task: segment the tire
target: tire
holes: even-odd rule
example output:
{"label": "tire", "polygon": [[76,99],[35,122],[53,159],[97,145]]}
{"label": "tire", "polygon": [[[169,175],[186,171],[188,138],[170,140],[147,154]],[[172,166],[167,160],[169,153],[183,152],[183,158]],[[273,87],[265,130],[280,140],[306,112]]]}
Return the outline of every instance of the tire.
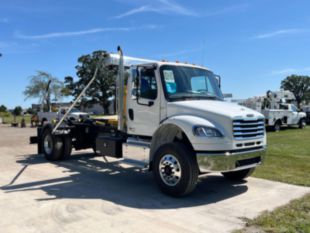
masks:
{"label": "tire", "polygon": [[95,156],[99,156],[101,154],[98,154],[96,149],[96,145],[95,143],[92,147],[93,151]]}
{"label": "tire", "polygon": [[306,123],[307,124],[305,119],[301,119],[299,124],[299,128],[302,129],[304,129],[306,127]]}
{"label": "tire", "polygon": [[226,178],[233,181],[241,181],[248,177],[254,172],[255,168],[248,168],[250,169],[238,170],[240,171],[227,172],[223,172],[222,175]]}
{"label": "tire", "polygon": [[53,135],[51,130],[50,128],[46,128],[43,133],[42,135],[41,146],[43,152],[46,159],[50,161],[54,161],[59,160],[62,158],[63,152],[63,141],[61,137]]}
{"label": "tire", "polygon": [[60,159],[61,159],[65,160],[70,158],[72,150],[72,139],[69,135],[65,135],[63,138],[63,151],[62,155]]}
{"label": "tire", "polygon": [[281,129],[281,124],[278,120],[274,125],[273,129],[275,132],[279,132]]}
{"label": "tire", "polygon": [[160,147],[155,154],[153,162],[153,174],[156,182],[160,189],[166,194],[177,197],[186,195],[193,191],[196,186],[198,178],[199,170],[195,156],[192,150],[183,144],[181,143],[169,143]]}

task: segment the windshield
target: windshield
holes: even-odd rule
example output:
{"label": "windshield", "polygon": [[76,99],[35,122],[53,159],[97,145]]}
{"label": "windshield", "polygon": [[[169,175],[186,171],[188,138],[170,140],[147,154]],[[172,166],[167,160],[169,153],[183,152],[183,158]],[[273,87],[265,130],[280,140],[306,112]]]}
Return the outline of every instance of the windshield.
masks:
{"label": "windshield", "polygon": [[76,108],[72,108],[70,112],[71,113],[81,112]]}
{"label": "windshield", "polygon": [[219,88],[217,79],[213,73],[207,70],[199,68],[182,66],[163,65],[160,69],[163,84],[165,92],[166,98],[171,101],[191,99],[211,99],[222,100],[223,98],[221,91]]}

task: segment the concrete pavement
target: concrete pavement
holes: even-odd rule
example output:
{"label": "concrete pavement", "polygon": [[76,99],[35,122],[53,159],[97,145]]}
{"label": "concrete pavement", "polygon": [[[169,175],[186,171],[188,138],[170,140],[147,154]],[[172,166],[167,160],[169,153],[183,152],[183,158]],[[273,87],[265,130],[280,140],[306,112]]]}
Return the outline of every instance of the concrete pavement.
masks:
{"label": "concrete pavement", "polygon": [[291,185],[254,178],[249,178],[247,182],[239,183],[232,183],[226,180],[219,174],[208,175],[201,178],[196,190],[190,196],[183,198],[173,198],[163,195],[157,188],[151,173],[140,171],[127,165],[119,164],[116,160],[108,158],[111,162],[107,163],[100,157],[93,157],[92,151],[75,152],[71,160],[54,163],[47,162],[41,155],[36,155],[36,145],[28,145],[28,136],[36,134],[34,129],[22,129],[0,126],[0,220],[0,228],[2,233],[14,232],[140,232],[230,232],[243,226],[242,217],[253,218],[265,210],[271,210],[305,194],[310,192],[310,188]]}

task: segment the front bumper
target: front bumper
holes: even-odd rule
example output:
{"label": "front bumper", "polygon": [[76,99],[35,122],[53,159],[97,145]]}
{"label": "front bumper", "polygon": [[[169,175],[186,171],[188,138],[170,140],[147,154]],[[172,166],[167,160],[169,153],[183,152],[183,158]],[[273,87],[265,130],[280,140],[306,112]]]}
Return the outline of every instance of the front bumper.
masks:
{"label": "front bumper", "polygon": [[260,148],[253,149],[232,151],[226,152],[197,152],[196,155],[199,168],[201,172],[221,172],[234,171],[246,169],[255,167],[262,164],[265,154],[266,150],[264,146]]}

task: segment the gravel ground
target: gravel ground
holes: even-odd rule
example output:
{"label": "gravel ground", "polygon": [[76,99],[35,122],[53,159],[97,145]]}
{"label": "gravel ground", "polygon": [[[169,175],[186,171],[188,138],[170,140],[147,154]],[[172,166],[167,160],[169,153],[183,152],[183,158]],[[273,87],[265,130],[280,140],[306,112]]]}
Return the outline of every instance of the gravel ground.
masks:
{"label": "gravel ground", "polygon": [[36,155],[36,145],[29,145],[29,135],[35,135],[35,129],[28,128],[23,129],[0,125],[0,219],[0,232],[80,232],[196,232],[229,232],[243,226],[242,217],[253,218],[264,210],[271,210],[305,194],[310,192],[309,188],[291,185],[254,178],[249,178],[247,182],[237,184],[229,182],[218,174],[209,175],[201,178],[196,190],[190,196],[183,198],[173,198],[163,195],[157,188],[152,178],[152,174],[124,165],[113,159],[108,158],[109,164],[100,157],[94,157],[91,151],[75,152],[71,160],[54,163],[46,162],[42,155]]}

